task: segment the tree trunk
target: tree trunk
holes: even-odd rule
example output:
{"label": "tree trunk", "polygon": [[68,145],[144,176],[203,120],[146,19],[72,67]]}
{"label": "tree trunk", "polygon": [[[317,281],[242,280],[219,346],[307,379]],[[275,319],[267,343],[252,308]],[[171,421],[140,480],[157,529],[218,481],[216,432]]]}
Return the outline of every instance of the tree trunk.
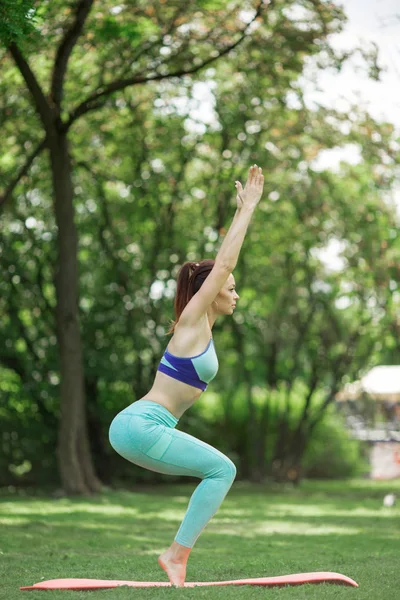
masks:
{"label": "tree trunk", "polygon": [[58,234],[58,258],[55,276],[55,282],[57,303],[56,314],[58,345],[60,357],[61,383],[60,387],[61,403],[58,449],[57,453],[62,486],[66,493],[75,494],[86,494],[100,490],[101,484],[95,473],[90,453],[86,422],[83,359],[78,310],[79,296],[79,283],[77,247],[77,234],[74,219],[73,192],[70,160],[66,135],[55,132],[49,136],[49,145],[51,160],[54,195],[54,205]]}

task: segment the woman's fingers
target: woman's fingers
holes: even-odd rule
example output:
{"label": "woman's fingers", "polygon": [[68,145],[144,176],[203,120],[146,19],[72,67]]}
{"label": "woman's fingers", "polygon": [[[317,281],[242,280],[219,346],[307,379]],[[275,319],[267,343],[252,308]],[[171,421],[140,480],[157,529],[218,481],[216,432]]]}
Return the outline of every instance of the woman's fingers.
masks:
{"label": "woman's fingers", "polygon": [[251,172],[250,183],[254,184],[256,183],[257,175],[257,165],[253,165],[251,168]]}
{"label": "woman's fingers", "polygon": [[236,181],[235,184],[235,186],[238,192],[239,192],[243,191],[242,184],[241,185],[240,181]]}
{"label": "woman's fingers", "polygon": [[260,185],[263,181],[262,168],[257,166],[256,164],[255,164],[250,167],[249,172],[248,179],[247,183],[250,184]]}

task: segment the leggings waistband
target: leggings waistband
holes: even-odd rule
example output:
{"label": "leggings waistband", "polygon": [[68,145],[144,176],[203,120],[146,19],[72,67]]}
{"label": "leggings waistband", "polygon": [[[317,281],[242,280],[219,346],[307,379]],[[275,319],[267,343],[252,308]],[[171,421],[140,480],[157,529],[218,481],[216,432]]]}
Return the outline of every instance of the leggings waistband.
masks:
{"label": "leggings waistband", "polygon": [[161,424],[174,428],[180,420],[172,414],[166,407],[156,402],[148,400],[137,400],[120,412],[117,416],[121,415],[138,416],[146,417]]}

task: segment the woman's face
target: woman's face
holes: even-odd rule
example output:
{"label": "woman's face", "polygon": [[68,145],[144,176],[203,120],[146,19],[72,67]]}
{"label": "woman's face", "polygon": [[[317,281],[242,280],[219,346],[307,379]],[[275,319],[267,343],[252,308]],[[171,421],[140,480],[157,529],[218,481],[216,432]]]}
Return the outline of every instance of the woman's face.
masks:
{"label": "woman's face", "polygon": [[231,273],[215,300],[217,304],[216,309],[218,314],[233,314],[236,303],[239,296],[236,291],[235,284],[235,279]]}

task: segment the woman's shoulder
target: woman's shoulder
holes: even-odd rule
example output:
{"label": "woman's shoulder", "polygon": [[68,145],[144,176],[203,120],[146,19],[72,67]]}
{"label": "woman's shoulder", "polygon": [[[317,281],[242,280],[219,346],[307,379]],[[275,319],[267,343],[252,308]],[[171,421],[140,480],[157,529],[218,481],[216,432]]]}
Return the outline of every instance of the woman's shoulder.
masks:
{"label": "woman's shoulder", "polygon": [[212,335],[211,328],[206,314],[205,318],[189,326],[184,323],[178,322],[175,326],[174,332],[168,345],[168,351],[178,356],[185,357],[190,357],[201,353],[205,348],[209,342]]}

